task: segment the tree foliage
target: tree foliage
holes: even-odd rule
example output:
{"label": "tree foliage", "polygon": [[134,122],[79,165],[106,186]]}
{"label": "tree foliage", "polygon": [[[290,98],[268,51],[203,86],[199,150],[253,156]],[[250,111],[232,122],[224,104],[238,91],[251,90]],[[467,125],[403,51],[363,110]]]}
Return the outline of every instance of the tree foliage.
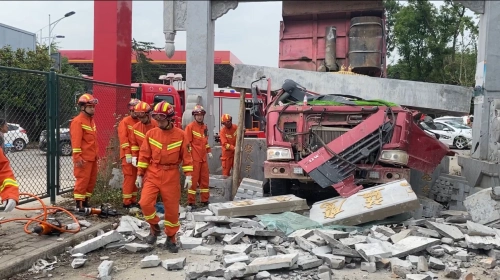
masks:
{"label": "tree foliage", "polygon": [[136,82],[153,82],[157,80],[161,72],[161,68],[159,66],[152,63],[152,59],[147,56],[152,53],[150,51],[161,51],[162,49],[155,46],[154,47],[154,43],[150,42],[137,41],[134,37],[132,40],[132,50],[134,57],[135,55],[136,63],[132,67],[134,74],[137,80]]}
{"label": "tree foliage", "polygon": [[396,63],[388,67],[388,77],[392,78],[419,81],[468,86],[474,86],[475,66],[476,66],[478,26],[472,17],[466,15],[466,9],[461,5],[450,0],[446,0],[439,9],[431,2],[427,0],[409,0],[404,5],[395,0],[386,0],[386,25],[389,55],[393,57],[400,56]]}
{"label": "tree foliage", "polygon": [[[21,49],[14,50],[8,46],[4,47],[0,49],[0,65],[15,68],[19,70],[9,70],[0,68],[0,111],[3,113],[1,117],[6,118],[8,122],[19,124],[28,131],[29,138],[33,140],[38,138],[39,134],[46,126],[46,105],[48,93],[48,73],[52,66],[52,62],[48,54],[48,46],[37,45],[36,50],[32,51]],[[69,100],[67,92],[69,91],[73,92],[82,89],[82,85],[78,82],[74,80],[64,80],[57,83],[60,95],[60,103],[59,112],[61,116],[67,116],[73,114],[74,104]],[[60,74],[76,77],[81,76],[80,72],[74,67],[69,64],[67,58],[62,58]],[[53,45],[53,50],[57,50]]]}

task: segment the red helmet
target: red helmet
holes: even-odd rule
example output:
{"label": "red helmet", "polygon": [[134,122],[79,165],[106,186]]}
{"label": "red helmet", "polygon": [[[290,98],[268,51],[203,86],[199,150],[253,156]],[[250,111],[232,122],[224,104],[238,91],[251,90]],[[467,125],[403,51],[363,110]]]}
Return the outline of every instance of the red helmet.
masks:
{"label": "red helmet", "polygon": [[79,97],[78,101],[78,105],[81,106],[94,105],[98,104],[98,100],[91,95],[91,94],[86,93]]}
{"label": "red helmet", "polygon": [[205,115],[206,113],[206,112],[202,106],[200,105],[195,105],[192,111],[192,115],[194,116],[195,115]]}
{"label": "red helmet", "polygon": [[130,100],[128,104],[128,108],[130,111],[134,110],[134,107],[141,101],[135,98],[134,98]]}
{"label": "red helmet", "polygon": [[141,101],[139,101],[133,108],[134,112],[137,113],[148,113],[152,111],[151,107],[148,103]]}
{"label": "red helmet", "polygon": [[175,116],[175,111],[173,106],[167,102],[165,101],[159,102],[161,103],[156,104],[153,110],[152,116],[156,119],[159,120],[163,120],[167,118],[171,118]]}
{"label": "red helmet", "polygon": [[221,118],[221,123],[223,124],[229,121],[232,121],[232,117],[228,114],[223,114],[223,116]]}

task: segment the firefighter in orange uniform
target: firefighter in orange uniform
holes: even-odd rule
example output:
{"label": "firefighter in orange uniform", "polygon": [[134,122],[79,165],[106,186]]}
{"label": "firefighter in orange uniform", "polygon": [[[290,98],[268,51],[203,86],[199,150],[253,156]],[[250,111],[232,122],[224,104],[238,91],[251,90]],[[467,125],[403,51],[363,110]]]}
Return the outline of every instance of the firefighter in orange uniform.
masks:
{"label": "firefighter in orange uniform", "polygon": [[122,188],[123,207],[128,208],[137,207],[137,187],[135,186],[135,182],[137,174],[137,168],[132,165],[131,140],[133,136],[133,126],[140,121],[139,120],[134,112],[134,106],[138,104],[140,101],[134,98],[128,103],[129,115],[121,120],[118,126],[118,134],[120,145],[120,158],[122,162],[122,171],[124,176],[124,180]]}
{"label": "firefighter in orange uniform", "polygon": [[185,130],[186,136],[190,145],[194,169],[193,171],[192,182],[186,182],[189,184],[188,197],[188,204],[194,208],[196,201],[196,190],[199,185],[200,191],[200,202],[206,206],[209,202],[209,171],[207,159],[207,154],[211,159],[212,157],[211,149],[208,143],[208,131],[207,126],[203,123],[206,112],[201,105],[195,105],[192,114],[195,120],[186,126]]}
{"label": "firefighter in orange uniform", "polygon": [[138,169],[138,173],[136,184],[141,191],[140,205],[145,219],[150,225],[150,234],[146,239],[147,244],[154,244],[157,238],[160,234],[160,228],[158,224],[160,220],[156,213],[155,204],[159,193],[162,198],[165,212],[164,215],[164,230],[167,236],[165,245],[168,250],[173,253],[179,252],[176,243],[176,234],[180,226],[178,213],[181,194],[180,177],[179,166],[182,161],[182,168],[187,178],[191,177],[191,172],[193,171],[192,160],[188,147],[189,143],[185,134],[181,129],[174,127],[175,112],[173,106],[163,100],[155,106],[153,112],[152,117],[158,121],[158,127],[151,129],[146,133],[139,152]]}
{"label": "firefighter in orange uniform", "polygon": [[0,195],[2,202],[6,204],[4,208],[4,212],[11,212],[16,206],[19,201],[19,186],[16,180],[8,159],[3,151],[3,147],[1,147],[0,156],[0,182],[2,182],[0,186]]}
{"label": "firefighter in orange uniform", "polygon": [[134,111],[140,122],[136,123],[133,127],[133,134],[130,141],[132,154],[132,165],[137,166],[137,160],[139,153],[140,148],[144,139],[146,133],[153,128],[158,126],[158,122],[151,117],[151,112],[152,110],[150,105],[145,102],[141,101],[134,107]]}
{"label": "firefighter in orange uniform", "polygon": [[77,104],[80,108],[80,114],[71,121],[70,130],[71,143],[73,153],[74,175],[76,179],[74,190],[74,198],[77,208],[89,207],[89,200],[94,189],[97,177],[97,167],[98,147],[96,130],[96,126],[93,118],[95,111],[95,107],[99,101],[90,94],[87,93],[80,96]]}
{"label": "firefighter in orange uniform", "polygon": [[221,157],[222,167],[222,176],[229,176],[231,170],[233,166],[237,132],[237,125],[232,124],[232,117],[228,114],[224,114],[221,118],[221,123],[223,126],[220,131],[219,135],[220,137],[222,153]]}

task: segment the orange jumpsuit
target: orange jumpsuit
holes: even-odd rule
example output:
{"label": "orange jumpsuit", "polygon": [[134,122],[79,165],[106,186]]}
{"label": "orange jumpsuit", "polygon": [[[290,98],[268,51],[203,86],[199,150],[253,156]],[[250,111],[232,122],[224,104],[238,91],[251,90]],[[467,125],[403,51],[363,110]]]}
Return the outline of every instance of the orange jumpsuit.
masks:
{"label": "orange jumpsuit", "polygon": [[119,124],[118,127],[118,134],[120,145],[120,156],[122,163],[122,171],[124,176],[124,180],[122,189],[123,205],[129,205],[132,203],[136,203],[137,193],[137,188],[135,184],[137,173],[137,168],[130,163],[125,162],[127,158],[132,158],[131,147],[130,141],[133,136],[133,126],[140,120],[134,119],[130,116],[126,116]]}
{"label": "orange jumpsuit", "polygon": [[139,151],[144,139],[146,133],[153,128],[158,127],[158,123],[156,120],[152,119],[151,118],[151,122],[148,124],[143,124],[143,123],[139,121],[138,123],[133,126],[133,131],[134,135],[130,138],[130,142],[132,154],[133,157],[138,157],[139,155]]}
{"label": "orange jumpsuit", "polygon": [[186,136],[190,145],[192,158],[193,158],[193,168],[192,184],[188,192],[188,204],[195,204],[196,200],[196,191],[198,184],[200,188],[200,202],[209,202],[209,171],[207,159],[207,154],[211,152],[211,149],[208,143],[207,126],[204,124],[200,125],[198,122],[194,121],[187,125],[185,129]]}
{"label": "orange jumpsuit", "polygon": [[175,127],[169,130],[163,130],[157,127],[147,132],[140,148],[138,163],[138,175],[143,176],[147,171],[147,176],[143,178],[143,187],[141,193],[141,198],[139,203],[145,219],[150,225],[157,225],[160,219],[156,214],[155,206],[158,194],[160,194],[163,201],[165,211],[164,218],[165,234],[176,244],[175,236],[180,226],[178,218],[179,204],[181,196],[180,175],[179,166],[182,161],[182,169],[187,177],[193,170],[191,154],[188,149],[188,142],[185,133],[180,129]]}
{"label": "orange jumpsuit", "polygon": [[12,199],[16,201],[17,205],[19,201],[19,192],[18,183],[16,180],[8,159],[5,155],[2,148],[0,152],[0,183],[1,181],[0,190],[0,196],[3,202],[7,201],[8,199]]}
{"label": "orange jumpsuit", "polygon": [[[84,200],[91,197],[94,189],[97,177],[97,169],[98,147],[96,127],[93,118],[82,112],[71,121],[70,130],[71,143],[73,152],[74,174],[76,181],[74,189],[74,200]],[[82,167],[77,167],[75,163],[83,159],[84,163]]]}
{"label": "orange jumpsuit", "polygon": [[222,155],[221,153],[222,171],[222,175],[229,176],[234,162],[234,154],[236,142],[237,134],[237,125],[233,124],[232,123],[232,127],[228,129],[226,126],[222,126],[219,134],[221,143]]}

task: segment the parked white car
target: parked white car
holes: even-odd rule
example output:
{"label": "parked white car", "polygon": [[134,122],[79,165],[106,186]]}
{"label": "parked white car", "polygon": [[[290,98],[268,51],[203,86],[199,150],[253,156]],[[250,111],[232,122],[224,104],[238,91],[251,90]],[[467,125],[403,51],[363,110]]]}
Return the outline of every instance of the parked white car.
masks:
{"label": "parked white car", "polygon": [[21,151],[25,149],[27,144],[29,143],[29,140],[25,129],[23,128],[18,124],[8,123],[8,132],[4,134],[4,137],[5,145],[11,145],[12,149],[16,151]]}
{"label": "parked white car", "polygon": [[434,133],[440,134],[439,140],[450,147],[454,146],[458,149],[463,149],[470,148],[472,139],[472,130],[470,127],[463,124],[459,122],[448,120],[440,120],[434,119],[434,122],[436,129],[432,129],[422,122],[422,126]]}
{"label": "parked white car", "polygon": [[460,123],[464,123],[462,124],[467,125],[467,121],[469,117],[467,116],[460,117],[448,116],[442,116],[444,117],[435,118],[434,121],[452,121]]}

